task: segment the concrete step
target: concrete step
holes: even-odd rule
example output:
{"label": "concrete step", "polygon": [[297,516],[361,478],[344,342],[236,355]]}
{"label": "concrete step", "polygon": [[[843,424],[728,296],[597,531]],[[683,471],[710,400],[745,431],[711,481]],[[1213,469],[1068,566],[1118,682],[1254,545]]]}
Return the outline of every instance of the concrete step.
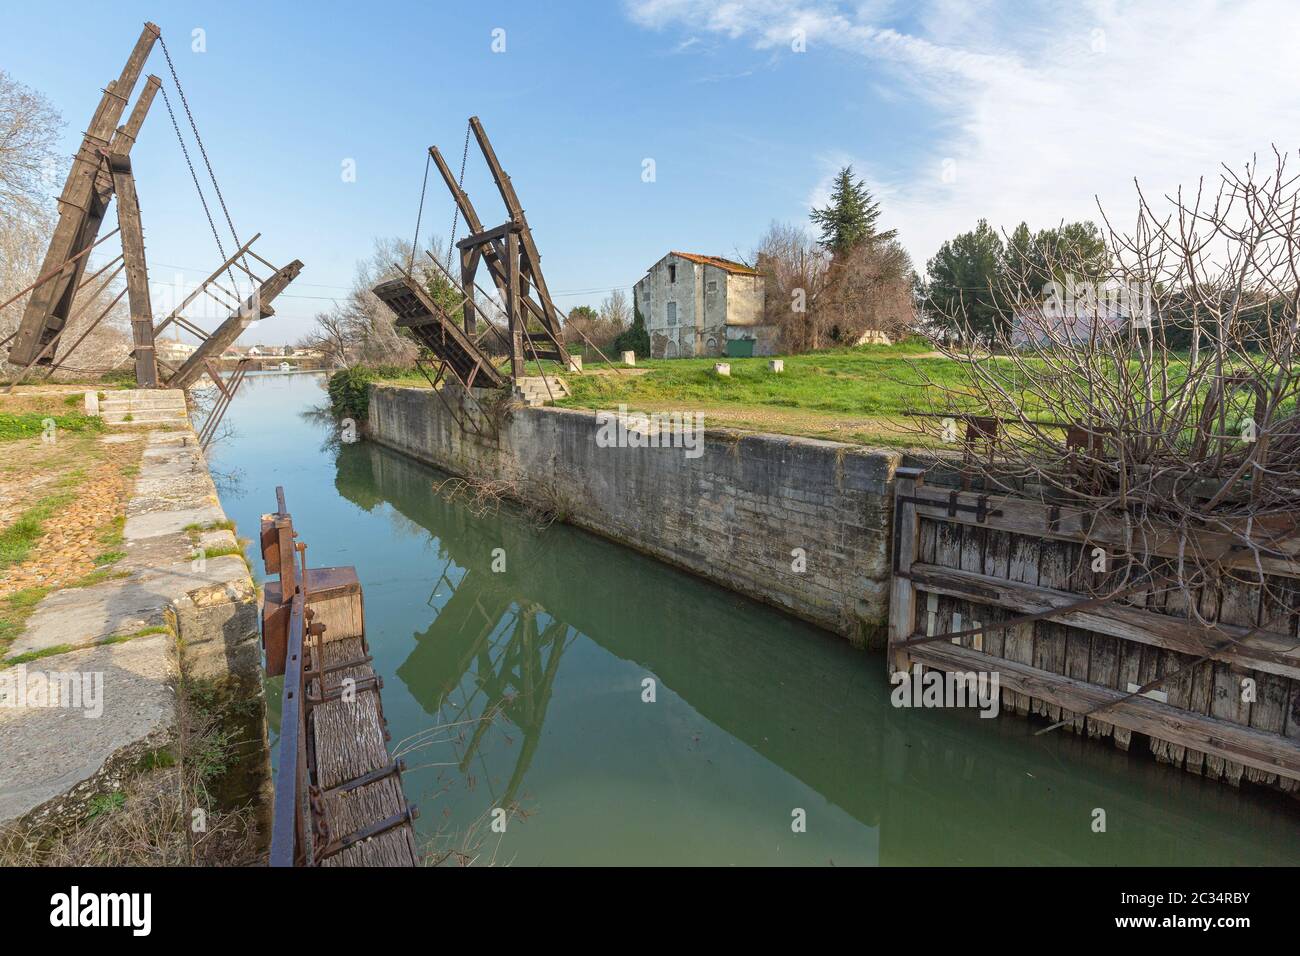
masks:
{"label": "concrete step", "polygon": [[184,390],[174,389],[130,389],[107,392],[97,402],[97,411],[106,424],[132,426],[141,425],[189,423]]}
{"label": "concrete step", "polygon": [[185,410],[185,401],[145,401],[117,402],[105,401],[100,403],[100,411],[123,411],[136,409],[145,410],[155,409],[178,410]]}
{"label": "concrete step", "polygon": [[108,425],[124,425],[128,426],[145,425],[170,425],[187,423],[188,419],[183,415],[158,415],[146,414],[138,413],[124,413],[120,415],[108,416],[103,416],[104,422]]}
{"label": "concrete step", "polygon": [[531,407],[540,406],[551,400],[556,400],[569,396],[570,392],[562,379],[555,376],[530,376],[517,379],[515,383],[515,395]]}

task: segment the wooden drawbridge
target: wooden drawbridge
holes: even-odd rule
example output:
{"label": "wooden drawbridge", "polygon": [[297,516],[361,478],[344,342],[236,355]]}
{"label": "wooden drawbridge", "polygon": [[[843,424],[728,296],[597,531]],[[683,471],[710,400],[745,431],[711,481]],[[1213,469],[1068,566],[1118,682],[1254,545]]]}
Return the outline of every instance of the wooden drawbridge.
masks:
{"label": "wooden drawbridge", "polygon": [[[4,308],[28,295],[17,330],[5,342],[11,343],[7,361],[22,368],[11,384],[11,392],[37,365],[45,368],[47,378],[60,368],[125,295],[129,304],[136,385],[142,388],[188,388],[206,371],[225,393],[233,382],[222,383],[214,362],[251,322],[275,314],[270,304],[299,274],[304,265],[296,260],[280,268],[251,249],[258,236],[244,243],[238,237],[160,29],[154,23],[146,23],[119,77],[108,83],[74,160],[59,201],[59,216],[37,280],[0,306]],[[130,154],[157,93],[161,92],[223,263],[159,324],[154,323],[141,212]],[[182,109],[237,250],[228,258],[165,86],[157,76],[149,75],[124,125],[118,125],[155,44],[161,47]],[[178,369],[156,357],[155,341],[171,324],[197,337],[200,345]],[[70,345],[62,341],[65,332],[121,274],[126,286],[84,329]],[[182,313],[202,295],[218,302],[218,314],[227,317],[209,334]],[[89,253],[113,234],[120,234],[121,254],[86,278]],[[99,231],[110,207],[115,202],[119,227],[100,238]],[[103,275],[102,283],[85,297],[79,294]]]}

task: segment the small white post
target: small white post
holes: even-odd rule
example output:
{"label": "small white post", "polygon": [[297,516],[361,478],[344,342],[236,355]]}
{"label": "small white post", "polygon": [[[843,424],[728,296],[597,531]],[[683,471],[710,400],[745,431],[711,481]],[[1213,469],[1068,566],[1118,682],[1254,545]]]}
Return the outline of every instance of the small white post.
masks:
{"label": "small white post", "polygon": [[571,355],[569,359],[568,368],[568,372],[581,373],[583,369],[583,360],[581,356],[577,355]]}
{"label": "small white post", "polygon": [[622,351],[622,360],[625,365],[630,366],[635,366],[635,351]]}
{"label": "small white post", "polygon": [[84,402],[85,414],[89,416],[96,416],[100,415],[98,393],[91,391],[84,392]]}
{"label": "small white post", "polygon": [[730,377],[731,371],[731,367],[729,363],[715,363],[714,368],[714,373],[720,376]]}
{"label": "small white post", "polygon": [[772,373],[782,373],[784,369],[784,363],[782,359],[773,359],[769,361],[769,368]]}

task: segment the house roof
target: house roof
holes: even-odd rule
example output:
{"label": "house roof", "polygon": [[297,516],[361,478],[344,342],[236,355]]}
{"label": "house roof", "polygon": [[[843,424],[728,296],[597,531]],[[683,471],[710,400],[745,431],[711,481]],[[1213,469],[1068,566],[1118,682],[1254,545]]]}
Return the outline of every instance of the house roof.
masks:
{"label": "house roof", "polygon": [[671,255],[677,256],[699,264],[714,266],[730,273],[740,275],[757,276],[761,274],[754,269],[737,262],[720,257],[702,255],[672,250]]}

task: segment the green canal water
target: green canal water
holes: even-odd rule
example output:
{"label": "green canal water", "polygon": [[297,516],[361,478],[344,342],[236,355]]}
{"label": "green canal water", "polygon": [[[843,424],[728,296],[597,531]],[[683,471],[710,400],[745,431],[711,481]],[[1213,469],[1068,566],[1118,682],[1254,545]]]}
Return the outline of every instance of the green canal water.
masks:
{"label": "green canal water", "polygon": [[[843,640],[595,536],[559,524],[539,533],[513,512],[480,517],[433,494],[438,472],[369,442],[330,446],[330,426],[307,413],[324,402],[322,374],[249,375],[227,417],[234,430],[211,453],[227,513],[249,538],[281,484],[313,564],[355,564],[364,586],[368,632],[395,749],[406,749],[408,796],[421,807],[420,835],[434,847],[472,846],[487,860],[518,865],[575,864],[999,865],[1004,864],[1292,864],[1300,861],[1300,805],[1257,790],[1236,791],[1063,732],[1037,738],[1021,718],[980,719],[974,712],[894,709],[882,655],[852,650]],[[516,810],[503,835],[486,825],[497,806]],[[1106,833],[1091,829],[1096,807],[1106,813]],[[796,810],[806,813],[806,833],[791,832]],[[506,571],[492,570],[497,548],[504,550]],[[268,696],[275,728],[279,686]],[[650,680],[655,702],[642,700]]]}

